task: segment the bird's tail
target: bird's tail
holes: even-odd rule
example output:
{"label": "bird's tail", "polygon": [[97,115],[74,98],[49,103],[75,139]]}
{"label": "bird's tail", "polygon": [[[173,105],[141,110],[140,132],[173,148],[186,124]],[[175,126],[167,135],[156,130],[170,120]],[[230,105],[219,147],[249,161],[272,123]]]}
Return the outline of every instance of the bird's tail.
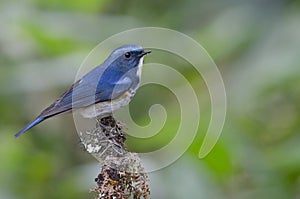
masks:
{"label": "bird's tail", "polygon": [[25,127],[16,134],[15,135],[16,138],[28,130],[35,126],[41,122],[45,120],[45,118],[43,117],[37,117],[36,119]]}

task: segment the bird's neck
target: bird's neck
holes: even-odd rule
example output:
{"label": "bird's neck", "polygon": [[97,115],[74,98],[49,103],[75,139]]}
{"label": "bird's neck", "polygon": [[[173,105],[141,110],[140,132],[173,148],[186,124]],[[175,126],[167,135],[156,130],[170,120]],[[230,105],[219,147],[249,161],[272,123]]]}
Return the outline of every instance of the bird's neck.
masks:
{"label": "bird's neck", "polygon": [[140,81],[141,78],[142,69],[144,58],[145,57],[142,57],[139,61],[139,63],[137,67],[137,71],[136,74],[138,77]]}

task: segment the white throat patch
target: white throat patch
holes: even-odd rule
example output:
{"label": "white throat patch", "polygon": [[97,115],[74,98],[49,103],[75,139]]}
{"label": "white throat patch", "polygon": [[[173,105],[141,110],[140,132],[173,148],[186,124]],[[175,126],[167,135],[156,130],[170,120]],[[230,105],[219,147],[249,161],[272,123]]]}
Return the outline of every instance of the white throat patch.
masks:
{"label": "white throat patch", "polygon": [[139,78],[140,80],[141,78],[142,69],[144,58],[145,57],[142,57],[139,62],[138,66],[136,67],[138,67],[137,71],[137,75]]}

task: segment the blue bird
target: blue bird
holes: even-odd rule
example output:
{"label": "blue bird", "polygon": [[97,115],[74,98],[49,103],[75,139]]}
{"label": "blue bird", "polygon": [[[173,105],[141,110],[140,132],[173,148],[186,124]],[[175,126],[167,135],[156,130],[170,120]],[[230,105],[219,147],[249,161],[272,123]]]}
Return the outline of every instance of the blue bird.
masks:
{"label": "blue bird", "polygon": [[76,110],[79,110],[82,116],[86,118],[93,118],[99,116],[103,117],[109,115],[114,111],[128,105],[138,88],[140,80],[144,56],[152,51],[150,50],[145,50],[141,47],[137,45],[124,45],[114,50],[110,55],[103,63],[96,67],[76,82],[57,99],[57,100],[44,110],[43,110],[37,118],[26,126],[14,136],[17,137],[38,124],[47,119],[60,114]]}

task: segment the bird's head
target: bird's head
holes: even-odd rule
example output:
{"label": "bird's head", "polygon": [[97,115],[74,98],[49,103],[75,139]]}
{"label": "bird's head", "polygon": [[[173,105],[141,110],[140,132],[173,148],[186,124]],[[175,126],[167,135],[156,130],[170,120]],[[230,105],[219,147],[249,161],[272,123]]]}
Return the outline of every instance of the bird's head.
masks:
{"label": "bird's head", "polygon": [[146,50],[141,47],[142,46],[134,45],[124,45],[114,50],[111,54],[108,59],[112,61],[112,63],[118,70],[127,71],[139,66],[140,63],[142,62],[145,55],[151,52],[151,50]]}

